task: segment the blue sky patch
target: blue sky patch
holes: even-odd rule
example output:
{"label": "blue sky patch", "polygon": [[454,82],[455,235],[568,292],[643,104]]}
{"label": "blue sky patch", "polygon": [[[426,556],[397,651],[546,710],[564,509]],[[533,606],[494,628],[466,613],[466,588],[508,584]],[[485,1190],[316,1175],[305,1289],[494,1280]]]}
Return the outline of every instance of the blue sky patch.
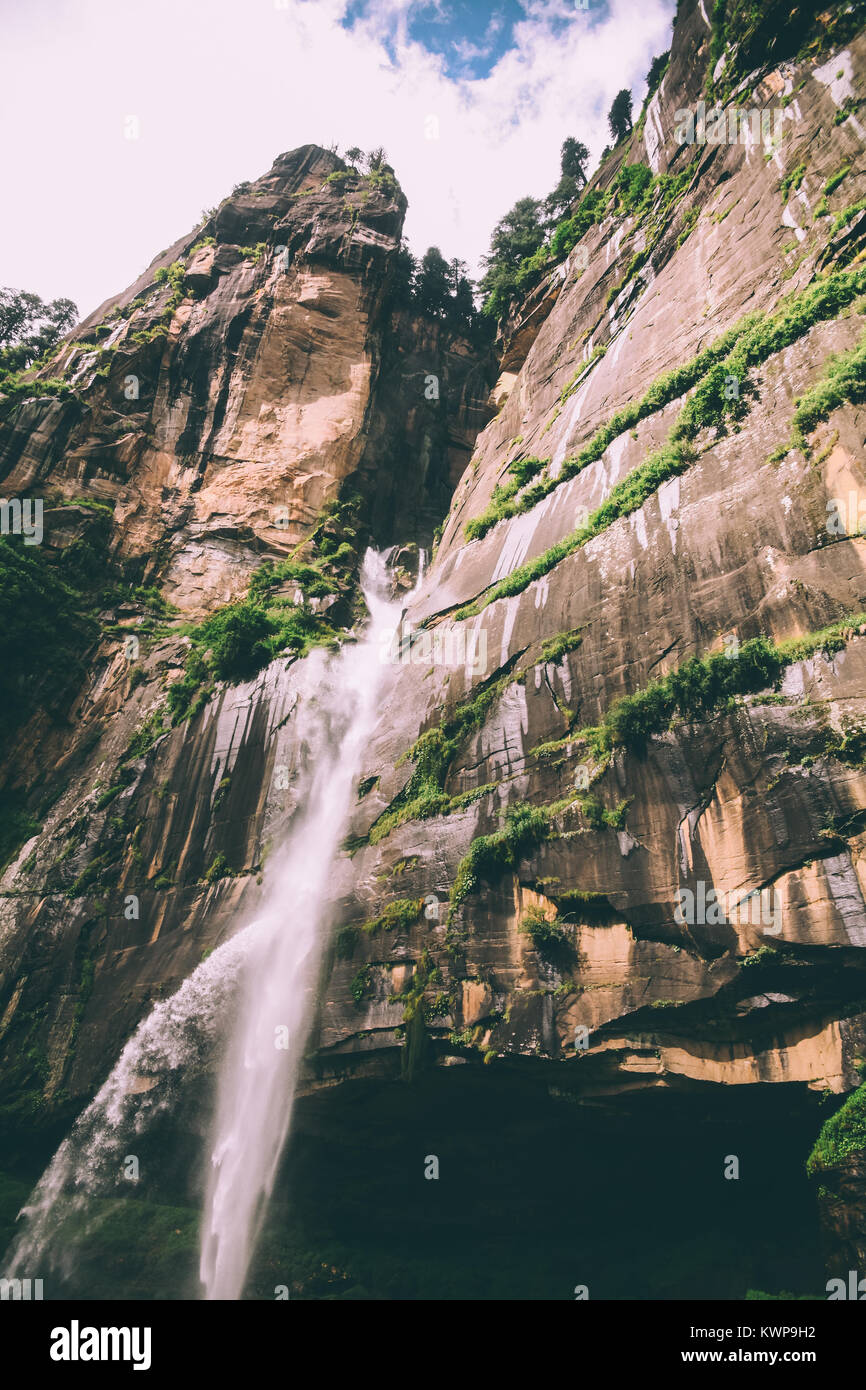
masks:
{"label": "blue sky patch", "polygon": [[[518,0],[442,0],[418,0],[409,7],[406,23],[406,37],[443,59],[445,74],[453,80],[477,80],[486,77],[506,52],[515,47],[514,26],[527,19],[526,6]],[[598,0],[558,0],[547,20],[554,33],[577,21],[585,24],[602,16],[608,6]],[[341,22],[350,31],[358,22],[368,20],[380,8],[376,0],[351,0]],[[395,17],[391,33],[382,37],[392,62],[396,56],[397,21]]]}

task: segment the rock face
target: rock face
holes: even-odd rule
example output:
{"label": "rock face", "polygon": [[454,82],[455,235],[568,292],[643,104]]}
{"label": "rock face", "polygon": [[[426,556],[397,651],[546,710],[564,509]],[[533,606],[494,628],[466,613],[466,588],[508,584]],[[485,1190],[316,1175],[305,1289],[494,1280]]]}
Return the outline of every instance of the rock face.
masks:
{"label": "rock face", "polygon": [[[841,215],[866,193],[859,93],[866,82],[866,36],[851,34],[734,79],[726,111],[770,111],[780,138],[765,146],[752,124],[733,142],[678,143],[678,114],[706,98],[711,35],[703,2],[678,8],[669,68],[640,123],[595,175],[599,216],[517,313],[499,367],[495,419],[485,403],[498,368],[483,351],[388,304],[388,268],[398,245],[404,201],[395,186],[358,191],[336,158],[312,146],[285,156],[80,328],[50,373],[70,373],[80,395],[20,404],[4,423],[0,449],[7,493],[94,497],[112,506],[112,551],[190,617],[241,594],[260,559],[303,540],[323,504],[349,485],[366,498],[369,533],[380,543],[426,543],[454,491],[435,558],[406,615],[416,642],[387,672],[380,724],[368,750],[349,846],[334,877],[340,927],[325,972],[303,1090],[338,1113],[343,1082],[399,1077],[409,1034],[423,1028],[428,1064],[538,1081],[564,1099],[616,1107],[646,1093],[712,1096],[774,1086],[799,1097],[852,1091],[866,1047],[866,768],[863,763],[866,662],[866,546],[858,524],[832,529],[833,500],[865,496],[863,390],[830,396],[797,437],[796,405],[864,333],[862,218]],[[295,667],[276,660],[248,684],[221,685],[204,709],[129,759],[129,744],[180,669],[184,639],[169,631],[144,642],[137,685],[118,640],[102,639],[62,723],[38,710],[26,731],[13,785],[37,788],[40,767],[54,766],[60,794],[3,877],[0,1046],[7,1060],[29,1051],[40,1064],[15,1078],[14,1105],[36,1092],[50,1112],[89,1096],[150,1001],[172,990],[256,901],[263,862],[293,814]],[[634,737],[591,738],[620,702],[710,653],[728,653],[742,687],[675,711]],[[853,1162],[829,1268],[862,1252],[862,1167]],[[534,506],[501,492],[523,459],[545,486]],[[153,273],[183,259],[188,290],[159,333],[172,285]],[[744,660],[758,638],[779,657],[771,679],[748,679]],[[732,31],[714,75],[737,74],[750,38]],[[619,170],[644,164],[648,197],[629,201]],[[570,464],[607,425],[609,437],[579,469]],[[707,408],[686,437],[682,423],[694,399]],[[81,351],[107,321],[101,358]],[[235,876],[204,881],[220,856]],[[666,472],[672,439],[689,447]],[[141,902],[137,919],[123,914],[129,893]],[[659,457],[656,486],[640,470]],[[132,318],[110,317],[142,298]],[[818,306],[814,285],[835,287]]]}

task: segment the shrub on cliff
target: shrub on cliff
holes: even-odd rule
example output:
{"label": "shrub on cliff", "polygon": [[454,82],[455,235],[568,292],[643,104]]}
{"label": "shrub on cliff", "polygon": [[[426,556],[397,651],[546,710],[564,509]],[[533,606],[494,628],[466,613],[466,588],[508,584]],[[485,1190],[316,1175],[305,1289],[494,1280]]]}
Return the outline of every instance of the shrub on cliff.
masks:
{"label": "shrub on cliff", "polygon": [[89,610],[95,599],[85,591],[92,579],[93,558],[91,545],[76,541],[58,561],[42,546],[28,546],[17,539],[0,538],[0,629],[2,633],[0,673],[0,734],[5,734],[30,710],[36,684],[44,681],[53,693],[66,676],[82,666],[82,653],[96,634],[96,625]]}
{"label": "shrub on cliff", "polygon": [[534,906],[529,908],[520,921],[519,930],[530,937],[533,946],[542,957],[548,960],[556,960],[569,953],[570,942],[568,930],[561,924],[556,916],[549,917],[542,908]]}
{"label": "shrub on cliff", "polygon": [[274,636],[275,626],[264,609],[254,602],[244,601],[229,605],[219,610],[202,624],[198,633],[201,640],[210,648],[212,669],[217,677],[224,680],[240,680],[250,678],[272,657],[271,640]]}
{"label": "shrub on cliff", "polygon": [[807,1171],[811,1177],[822,1171],[836,1167],[849,1155],[866,1151],[866,1084],[862,1084],[849,1096],[839,1110],[825,1122],[807,1162]]}

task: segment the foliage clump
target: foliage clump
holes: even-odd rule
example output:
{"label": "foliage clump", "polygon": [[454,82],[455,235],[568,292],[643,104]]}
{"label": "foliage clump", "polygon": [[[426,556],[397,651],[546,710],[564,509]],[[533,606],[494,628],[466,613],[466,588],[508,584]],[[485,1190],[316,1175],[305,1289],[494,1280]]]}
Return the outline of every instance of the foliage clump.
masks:
{"label": "foliage clump", "polygon": [[848,1156],[866,1150],[866,1084],[862,1084],[846,1100],[839,1110],[825,1122],[807,1161],[807,1171],[811,1176],[836,1167]]}

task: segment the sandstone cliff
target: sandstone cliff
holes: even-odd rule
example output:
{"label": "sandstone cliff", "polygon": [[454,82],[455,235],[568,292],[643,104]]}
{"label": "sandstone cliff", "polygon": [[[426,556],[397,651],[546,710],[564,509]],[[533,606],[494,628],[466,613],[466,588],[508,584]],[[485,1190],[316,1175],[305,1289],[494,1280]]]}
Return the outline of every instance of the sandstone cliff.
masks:
{"label": "sandstone cliff", "polygon": [[[792,27],[787,51],[773,52],[732,4],[726,32],[713,34],[706,5],[683,0],[665,76],[630,138],[605,159],[584,197],[571,251],[542,275],[506,329],[492,420],[485,398],[497,373],[486,351],[388,308],[388,279],[405,207],[397,185],[361,187],[323,150],[296,150],[159,258],[134,287],[90,316],[49,371],[71,382],[74,394],[27,400],[5,416],[0,451],[7,493],[54,495],[47,543],[59,547],[105,521],[76,498],[111,507],[105,553],[178,611],[150,613],[138,599],[111,615],[62,711],[45,700],[21,733],[10,783],[41,821],[3,877],[0,1047],[12,1074],[10,1114],[23,1124],[33,1102],[61,1117],[91,1092],[150,1001],[172,990],[255,902],[263,865],[294,809],[296,662],[277,658],[249,681],[216,683],[190,718],[163,722],[167,686],[184,671],[183,618],[198,619],[245,592],[256,565],[321,535],[322,507],[354,490],[360,500],[335,542],[424,545],[445,515],[436,555],[406,615],[414,643],[391,667],[336,885],[339,925],[327,964],[304,1085],[315,1125],[334,1128],[350,1082],[442,1068],[453,1095],[521,1095],[528,1084],[567,1103],[627,1108],[675,1093],[712,1106],[778,1088],[816,1134],[823,1118],[812,1101],[854,1091],[866,1060],[866,724],[866,543],[849,511],[864,494],[864,131],[862,119],[866,40],[850,18]],[[859,1159],[840,1167],[830,1259],[866,1259]],[[733,140],[679,143],[679,113],[704,101],[747,116]],[[777,139],[757,137],[748,112],[771,111]],[[435,415],[423,387],[431,372],[442,385]],[[135,680],[123,642],[140,635]],[[348,583],[342,630],[358,618]]]}

